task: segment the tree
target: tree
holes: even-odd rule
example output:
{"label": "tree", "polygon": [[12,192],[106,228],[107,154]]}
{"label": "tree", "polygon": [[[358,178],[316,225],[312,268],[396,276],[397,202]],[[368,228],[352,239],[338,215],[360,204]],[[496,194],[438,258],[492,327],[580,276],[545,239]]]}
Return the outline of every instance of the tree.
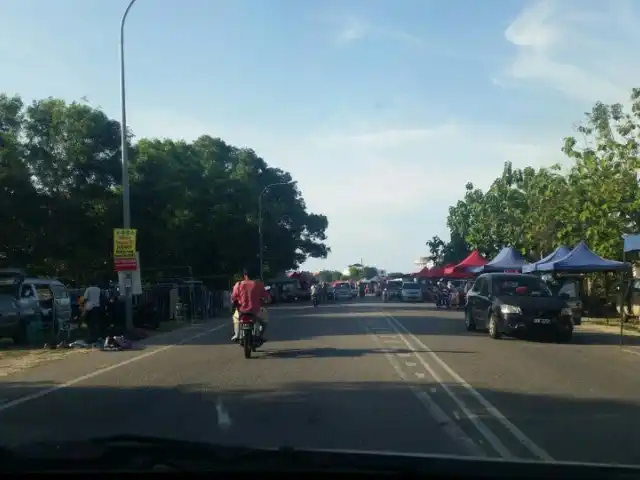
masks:
{"label": "tree", "polygon": [[362,272],[363,278],[370,279],[374,277],[378,276],[378,270],[376,267],[368,266],[364,266],[362,270]]}
{"label": "tree", "polygon": [[[3,264],[25,266],[33,270],[74,278],[102,272],[112,274],[112,231],[122,223],[120,143],[120,124],[85,103],[68,103],[52,98],[36,101],[25,107],[19,96],[0,95],[0,129],[3,141],[0,150],[0,219],[4,222],[0,248]],[[234,274],[244,266],[258,263],[258,197],[266,185],[292,181],[291,174],[270,166],[252,150],[230,146],[221,140],[204,135],[193,142],[141,138],[130,150],[131,219],[133,227],[137,229],[143,269],[153,267],[190,266],[196,275]],[[309,257],[325,258],[329,252],[326,242],[327,217],[309,212],[299,190],[293,184],[268,191],[263,197],[264,256],[267,275],[295,268]]]}
{"label": "tree", "polygon": [[584,239],[596,253],[608,258],[619,258],[621,253],[621,235],[640,231],[640,190],[636,171],[640,168],[639,150],[640,120],[640,89],[633,89],[631,96],[632,108],[627,112],[620,104],[608,105],[598,102],[589,113],[585,114],[585,122],[576,130],[581,138],[571,137],[565,138],[562,150],[572,162],[567,170],[558,165],[537,169],[530,167],[515,170],[510,162],[505,163],[502,173],[485,192],[468,183],[462,200],[450,208],[447,223],[451,236],[450,242],[443,246],[435,238],[427,242],[432,255],[443,262],[456,257],[442,252],[454,252],[461,254],[471,248],[478,248],[485,256],[492,257],[504,246],[512,246],[535,260],[548,253],[560,244],[572,246]]}
{"label": "tree", "polygon": [[434,236],[432,239],[427,241],[426,244],[429,249],[429,260],[437,264],[443,263],[442,262],[444,254],[444,250],[447,244],[438,236]]}
{"label": "tree", "polygon": [[342,279],[342,273],[338,271],[323,270],[319,272],[314,276],[320,281],[330,283]]}

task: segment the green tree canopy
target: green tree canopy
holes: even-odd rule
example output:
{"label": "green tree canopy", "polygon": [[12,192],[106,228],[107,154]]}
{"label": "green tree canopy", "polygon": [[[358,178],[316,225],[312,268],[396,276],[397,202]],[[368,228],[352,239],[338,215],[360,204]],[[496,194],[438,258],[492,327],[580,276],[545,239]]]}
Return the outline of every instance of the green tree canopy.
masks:
{"label": "green tree canopy", "polygon": [[505,163],[502,173],[485,192],[467,182],[464,197],[449,209],[447,223],[452,239],[448,244],[437,237],[427,242],[432,259],[441,263],[462,260],[470,249],[477,248],[490,259],[504,246],[511,246],[534,259],[549,253],[560,244],[574,246],[582,240],[601,256],[612,259],[621,257],[623,234],[640,232],[640,191],[637,173],[640,166],[639,154],[640,116],[640,89],[633,89],[631,96],[631,108],[627,111],[619,104],[607,105],[597,102],[578,129],[578,137],[565,137],[562,149],[571,163],[565,169],[559,165],[537,169],[530,167],[517,169],[509,162]]}
{"label": "green tree canopy", "polygon": [[[75,277],[91,272],[112,270],[112,230],[122,224],[120,141],[120,124],[85,103],[68,103],[51,97],[25,106],[20,97],[0,94],[0,220],[4,229],[0,241],[0,260],[4,265],[23,266],[53,274]],[[192,142],[143,138],[130,147],[130,171],[132,227],[137,229],[143,269],[149,267],[189,266],[199,275],[220,274],[231,275],[244,266],[258,261],[258,197],[266,185],[293,180],[289,173],[270,166],[251,149],[234,147],[217,138],[204,135]],[[266,272],[272,274],[297,267],[309,257],[325,258],[329,251],[325,243],[328,223],[326,216],[308,212],[304,200],[294,184],[270,189],[263,195],[263,224]]]}

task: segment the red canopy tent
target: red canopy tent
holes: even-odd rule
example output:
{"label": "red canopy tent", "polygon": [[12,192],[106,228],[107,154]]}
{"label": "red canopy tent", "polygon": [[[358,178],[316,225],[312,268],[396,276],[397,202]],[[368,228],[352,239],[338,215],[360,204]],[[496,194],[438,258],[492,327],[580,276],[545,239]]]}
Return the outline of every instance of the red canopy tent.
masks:
{"label": "red canopy tent", "polygon": [[455,266],[450,266],[444,269],[444,276],[451,278],[472,278],[474,275],[468,271],[469,268],[481,266],[487,264],[488,260],[481,255],[478,250],[474,250],[463,260]]}
{"label": "red canopy tent", "polygon": [[430,269],[428,267],[424,267],[422,270],[414,274],[413,275],[420,278],[428,278]]}
{"label": "red canopy tent", "polygon": [[445,269],[449,267],[453,266],[453,264],[447,264],[449,265],[441,266],[435,266],[430,269],[427,273],[427,278],[440,278],[445,276]]}

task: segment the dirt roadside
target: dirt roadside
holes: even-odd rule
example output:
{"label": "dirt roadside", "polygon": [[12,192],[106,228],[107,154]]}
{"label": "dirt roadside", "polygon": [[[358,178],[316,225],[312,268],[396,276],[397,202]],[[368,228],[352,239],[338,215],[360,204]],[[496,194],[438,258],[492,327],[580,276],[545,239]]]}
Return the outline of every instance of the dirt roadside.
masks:
{"label": "dirt roadside", "polygon": [[[58,349],[14,347],[9,339],[7,342],[0,340],[0,378],[9,376],[27,369],[33,368],[46,363],[57,361],[72,355],[83,354],[88,354],[101,350],[97,348],[64,348]],[[191,326],[191,324],[186,322],[179,323],[173,322],[163,322],[158,330],[150,331],[144,331],[148,338],[177,330],[187,326]]]}

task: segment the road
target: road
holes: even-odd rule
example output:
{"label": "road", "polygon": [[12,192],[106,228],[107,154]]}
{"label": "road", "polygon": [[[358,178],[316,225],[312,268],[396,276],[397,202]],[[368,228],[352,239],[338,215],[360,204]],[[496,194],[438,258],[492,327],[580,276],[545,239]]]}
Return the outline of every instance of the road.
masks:
{"label": "road", "polygon": [[154,435],[231,444],[419,452],[511,458],[568,460],[640,464],[637,445],[640,440],[640,356],[623,351],[605,334],[577,333],[571,345],[502,339],[493,341],[485,333],[466,333],[460,312],[436,310],[431,304],[382,304],[373,297],[342,304],[318,306],[292,305],[272,307],[269,340],[255,357],[246,361],[239,346],[229,343],[230,325],[218,322],[187,328],[159,336],[134,351],[81,353],[0,379],[0,437],[5,444],[13,445],[41,440],[63,440],[124,433]]}

